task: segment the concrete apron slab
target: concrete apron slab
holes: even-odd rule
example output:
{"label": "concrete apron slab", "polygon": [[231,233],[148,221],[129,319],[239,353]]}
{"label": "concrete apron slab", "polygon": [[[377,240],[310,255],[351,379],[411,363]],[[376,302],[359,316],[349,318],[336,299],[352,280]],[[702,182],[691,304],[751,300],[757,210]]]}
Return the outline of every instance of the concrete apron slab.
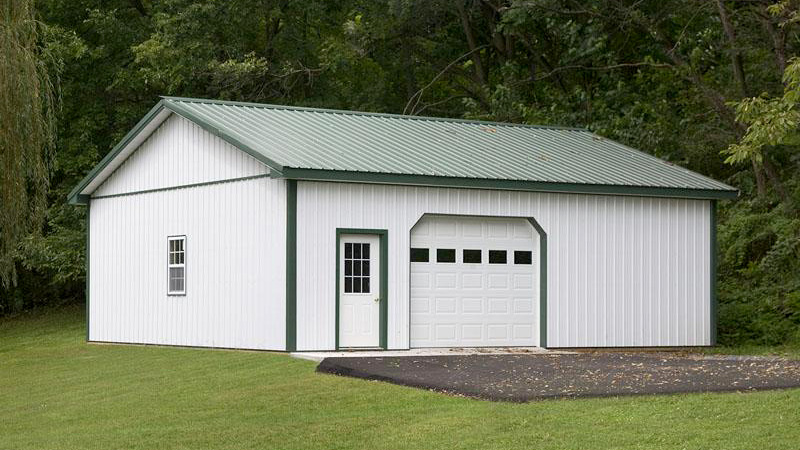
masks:
{"label": "concrete apron slab", "polygon": [[377,358],[386,357],[404,357],[439,356],[492,355],[519,354],[569,354],[575,352],[557,351],[536,347],[479,347],[477,348],[417,348],[406,350],[356,350],[334,351],[310,352],[291,352],[290,356],[297,358],[320,362],[325,358],[342,357],[373,357]]}

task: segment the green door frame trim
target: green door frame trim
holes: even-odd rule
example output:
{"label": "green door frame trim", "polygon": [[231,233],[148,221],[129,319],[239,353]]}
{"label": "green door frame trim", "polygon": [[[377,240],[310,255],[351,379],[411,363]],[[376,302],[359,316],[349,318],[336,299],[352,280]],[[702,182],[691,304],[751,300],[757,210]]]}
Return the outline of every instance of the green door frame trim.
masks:
{"label": "green door frame trim", "polygon": [[285,343],[287,352],[292,352],[296,351],[297,320],[297,184],[296,180],[287,180],[286,229],[286,281],[285,294],[286,298],[285,317],[286,321],[285,326]]}
{"label": "green door frame trim", "polygon": [[710,228],[709,232],[710,240],[710,327],[710,345],[716,345],[717,339],[718,303],[717,298],[717,228],[716,224],[717,220],[717,203],[715,199],[710,202]]}
{"label": "green door frame trim", "polygon": [[[547,348],[547,316],[548,312],[547,275],[547,233],[534,217],[524,216],[477,215],[471,214],[426,213],[423,213],[411,227],[409,230],[409,247],[411,240],[411,231],[426,216],[474,217],[480,218],[523,219],[527,220],[533,227],[539,236],[539,242],[540,246],[539,251],[539,347],[543,348]],[[410,258],[409,260],[409,302],[410,300]],[[410,318],[410,303],[409,306],[409,330],[411,325]],[[411,348],[410,343],[410,332],[409,335],[409,349]]]}
{"label": "green door frame trim", "polygon": [[335,314],[335,350],[340,350],[339,342],[340,310],[340,243],[341,235],[348,234],[378,235],[380,244],[380,279],[379,330],[379,347],[385,351],[388,347],[388,229],[337,228],[336,231],[336,268],[335,273],[336,277]]}

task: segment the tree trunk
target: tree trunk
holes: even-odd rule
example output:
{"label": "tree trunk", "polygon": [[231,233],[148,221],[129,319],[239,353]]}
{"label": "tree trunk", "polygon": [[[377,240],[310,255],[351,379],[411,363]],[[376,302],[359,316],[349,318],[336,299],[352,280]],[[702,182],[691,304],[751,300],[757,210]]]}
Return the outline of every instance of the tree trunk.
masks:
{"label": "tree trunk", "polygon": [[456,1],[459,15],[471,55],[475,70],[474,70],[477,81],[483,86],[487,85],[487,77],[481,57],[478,51],[475,51],[478,46],[467,11],[466,11],[463,0]]}
{"label": "tree trunk", "polygon": [[789,197],[783,185],[779,175],[776,169],[768,157],[764,154],[763,162],[763,166],[766,174],[773,186],[780,199],[784,204],[789,205]]}
{"label": "tree trunk", "polygon": [[764,172],[762,168],[756,160],[752,157],[751,161],[756,182],[757,196],[763,198],[766,194],[766,182]]}
{"label": "tree trunk", "polygon": [[730,47],[731,59],[734,77],[736,81],[740,96],[743,98],[748,96],[748,91],[744,72],[741,52],[736,43],[736,41],[734,29],[722,0],[717,0],[716,2],[718,9],[721,22],[725,33],[728,39]]}

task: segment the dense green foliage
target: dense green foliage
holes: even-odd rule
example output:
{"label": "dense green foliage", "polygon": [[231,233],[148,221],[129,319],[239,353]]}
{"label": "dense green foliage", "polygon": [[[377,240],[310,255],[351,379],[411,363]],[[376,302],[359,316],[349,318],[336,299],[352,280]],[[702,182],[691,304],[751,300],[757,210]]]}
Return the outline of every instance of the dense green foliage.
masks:
{"label": "dense green foliage", "polygon": [[42,223],[47,203],[49,153],[52,149],[55,137],[54,94],[49,74],[53,68],[48,69],[49,56],[46,46],[41,46],[39,37],[43,27],[35,20],[33,8],[27,0],[6,0],[0,6],[0,206],[0,287],[7,287],[16,282],[15,262],[20,240],[30,233],[38,231]]}
{"label": "dense green foliage", "polygon": [[776,343],[799,339],[800,318],[800,154],[797,150],[797,64],[791,59],[799,53],[797,3],[787,0],[772,8],[769,1],[742,2],[665,0],[660,1],[484,0],[275,0],[253,1],[231,0],[106,0],[38,0],[38,11],[48,28],[47,47],[62,60],[61,87],[63,106],[60,117],[49,207],[44,232],[24,240],[18,260],[20,287],[0,293],[0,312],[80,297],[83,279],[83,209],[64,205],[67,192],[157,100],[157,95],[177,95],[374,111],[582,126],[733,185],[741,190],[741,200],[720,203],[720,340],[724,343]]}
{"label": "dense green foliage", "polygon": [[270,353],[144,346],[85,344],[84,314],[78,306],[0,320],[0,340],[3,344],[0,365],[0,428],[3,448],[22,450],[135,449],[444,449],[688,449],[763,450],[796,448],[800,435],[800,389],[742,393],[690,394],[544,401],[521,404],[482,401],[389,384],[314,373],[315,363]]}

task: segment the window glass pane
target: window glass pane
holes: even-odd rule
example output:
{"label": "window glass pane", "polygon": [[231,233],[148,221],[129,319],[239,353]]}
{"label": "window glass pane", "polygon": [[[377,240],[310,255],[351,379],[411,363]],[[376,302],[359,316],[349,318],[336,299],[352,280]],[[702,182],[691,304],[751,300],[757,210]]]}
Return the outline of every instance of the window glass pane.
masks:
{"label": "window glass pane", "polygon": [[532,251],[514,251],[514,264],[521,264],[528,265],[532,264]]}
{"label": "window glass pane", "polygon": [[362,252],[361,250],[362,255],[362,259],[369,259],[370,255],[370,244],[368,243],[363,243],[362,246]]}
{"label": "window glass pane", "polygon": [[360,259],[361,257],[361,244],[357,243],[354,243],[353,246],[353,258],[356,259]]}
{"label": "window glass pane", "polygon": [[370,291],[370,280],[368,277],[364,277],[363,279],[362,277],[362,292],[365,293],[369,293]]}
{"label": "window glass pane", "polygon": [[361,293],[361,278],[359,277],[353,277],[353,293]]}
{"label": "window glass pane", "polygon": [[360,274],[361,276],[361,266],[360,261],[355,261],[353,267],[353,275],[359,276]]}
{"label": "window glass pane", "polygon": [[362,262],[362,275],[365,276],[369,276],[370,274],[370,261],[368,260],[366,260]]}
{"label": "window glass pane", "polygon": [[507,264],[507,252],[504,250],[489,250],[489,264]]}
{"label": "window glass pane", "polygon": [[173,240],[168,240],[169,248],[169,252],[174,252],[175,250],[175,241]]}
{"label": "window glass pane", "polygon": [[345,258],[352,258],[352,243],[345,243]]}
{"label": "window glass pane", "polygon": [[352,274],[352,261],[350,260],[346,260],[344,263],[344,272],[345,276],[351,276]]}
{"label": "window glass pane", "polygon": [[345,277],[345,284],[344,289],[345,293],[349,293],[353,292],[353,288],[352,287],[353,281],[352,277]]}
{"label": "window glass pane", "polygon": [[455,263],[455,249],[437,249],[437,263]]}
{"label": "window glass pane", "polygon": [[177,254],[178,258],[178,264],[184,264],[184,257],[185,253],[183,252]]}
{"label": "window glass pane", "polygon": [[470,263],[481,264],[481,250],[464,249],[463,252],[463,263]]}
{"label": "window glass pane", "polygon": [[180,239],[175,241],[176,245],[176,250],[180,252],[184,251],[183,250],[183,246],[184,242],[183,239]]}
{"label": "window glass pane", "polygon": [[429,262],[429,249],[425,248],[411,248],[410,254],[410,258],[411,262]]}

